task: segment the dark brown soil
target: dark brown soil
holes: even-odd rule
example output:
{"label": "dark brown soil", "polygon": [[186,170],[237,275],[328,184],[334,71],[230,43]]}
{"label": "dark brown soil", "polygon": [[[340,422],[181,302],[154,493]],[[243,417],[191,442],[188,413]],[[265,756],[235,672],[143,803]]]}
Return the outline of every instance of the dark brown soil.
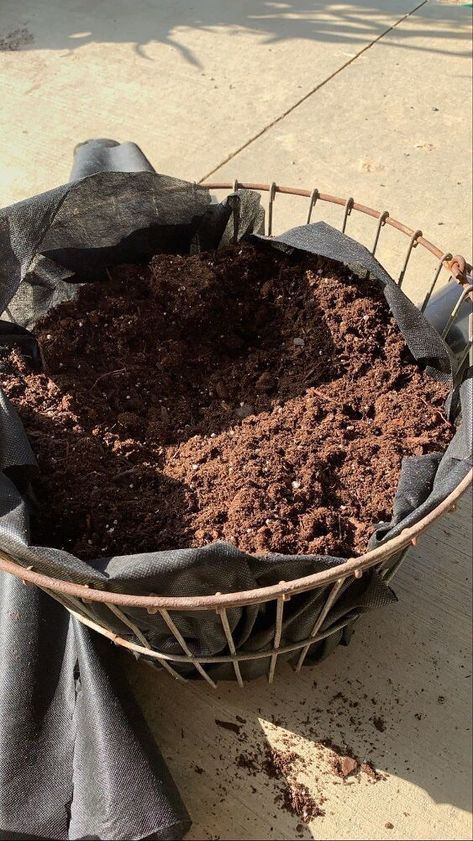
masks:
{"label": "dark brown soil", "polygon": [[83,558],[203,545],[218,539],[229,540],[247,552],[322,553],[347,556],[363,552],[375,524],[390,517],[402,457],[445,449],[453,431],[441,412],[447,389],[424,376],[415,364],[376,284],[356,279],[337,265],[312,257],[291,257],[245,245],[191,257],[160,255],[147,268],[125,267],[114,270],[109,283],[82,286],[76,301],[61,305],[37,326],[47,374],[31,374],[16,352],[3,362],[2,384],[23,419],[39,463],[38,509],[32,523],[34,543],[63,547]]}
{"label": "dark brown soil", "polygon": [[361,773],[367,776],[371,782],[377,782],[386,780],[388,778],[381,772],[377,771],[371,762],[362,760],[356,756],[348,746],[342,747],[333,742],[330,738],[320,740],[320,744],[330,749],[332,753],[330,764],[334,774],[343,779]]}
{"label": "dark brown soil", "polygon": [[[282,726],[287,732],[280,734],[277,746],[267,741],[261,742],[261,735],[244,729],[238,734],[235,756],[236,778],[241,779],[241,773],[253,778],[264,776],[273,787],[276,804],[305,823],[324,815],[324,806],[329,800],[328,794],[331,785],[345,785],[347,780],[362,785],[371,785],[389,779],[385,772],[377,770],[372,761],[360,758],[348,744],[344,743],[343,747],[335,743],[331,737],[320,738],[317,725],[311,726],[307,733],[312,740],[313,750],[300,754],[297,750],[299,739],[290,729],[288,723],[283,717],[276,726]],[[363,746],[363,753],[371,753],[375,745],[370,740],[371,718],[366,718],[367,731],[362,728],[362,720],[354,727],[358,733],[357,742]],[[350,708],[359,705],[340,692],[334,697]],[[311,792],[300,778],[302,774],[311,778]],[[330,721],[330,726],[339,728],[338,715]],[[300,823],[295,828],[298,833],[303,832],[304,827]],[[227,753],[219,755],[222,762],[227,759]],[[314,708],[314,713],[323,713],[322,709]],[[231,739],[227,744],[229,751],[233,743]],[[252,792],[257,793],[256,786],[250,786]],[[351,680],[347,677],[347,683],[351,686]],[[246,747],[241,751],[243,741]],[[261,707],[257,713],[262,713]]]}
{"label": "dark brown soil", "polygon": [[262,751],[259,747],[254,750],[240,754],[237,758],[237,767],[243,769],[253,777],[262,772],[276,784],[275,802],[284,810],[289,812],[304,823],[308,823],[314,818],[324,816],[325,812],[321,807],[326,800],[325,796],[321,793],[317,802],[307,787],[307,786],[295,779],[298,769],[307,769],[307,763],[303,756],[292,750],[282,750],[271,746],[267,744]]}
{"label": "dark brown soil", "polygon": [[301,758],[295,751],[282,751],[268,745],[266,748],[265,757],[261,767],[270,779],[279,779],[284,776],[287,777],[293,770],[294,765],[298,763]]}
{"label": "dark brown soil", "polygon": [[294,751],[285,751],[266,745],[265,758],[260,767],[269,778],[280,782],[279,790],[274,802],[281,804],[282,808],[299,818],[304,823],[308,823],[316,817],[324,816],[325,812],[311,794],[307,786],[293,779],[295,766],[304,764],[302,756]]}
{"label": "dark brown soil", "polygon": [[220,727],[228,730],[235,733],[237,735],[239,735],[243,725],[236,724],[232,722],[223,721],[221,720],[215,719],[215,723]]}
{"label": "dark brown soil", "polygon": [[365,762],[360,764],[360,770],[369,777],[371,781],[376,782],[382,781],[386,781],[387,777],[383,772],[377,771],[373,764],[370,762]]}
{"label": "dark brown soil", "polygon": [[375,727],[379,732],[384,732],[386,728],[386,726],[384,720],[381,716],[374,716],[372,720]]}
{"label": "dark brown soil", "polygon": [[299,783],[286,784],[280,799],[282,808],[299,818],[304,823],[308,823],[315,818],[324,816],[325,812],[314,799],[306,785]]}
{"label": "dark brown soil", "polygon": [[260,769],[260,765],[258,759],[258,753],[249,754],[248,752],[241,752],[237,758],[236,763],[239,768],[242,768],[249,772],[252,776],[256,776]]}
{"label": "dark brown soil", "polygon": [[339,759],[337,763],[337,769],[338,775],[344,778],[354,773],[359,769],[360,765],[358,761],[354,758],[349,756],[344,757]]}

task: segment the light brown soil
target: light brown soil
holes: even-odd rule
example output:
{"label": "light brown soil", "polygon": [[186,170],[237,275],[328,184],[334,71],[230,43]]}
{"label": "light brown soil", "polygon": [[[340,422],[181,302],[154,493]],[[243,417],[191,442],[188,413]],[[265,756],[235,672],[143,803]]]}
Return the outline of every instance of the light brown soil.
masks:
{"label": "light brown soil", "polygon": [[76,301],[62,304],[37,326],[47,374],[33,374],[15,351],[3,363],[2,385],[22,417],[41,469],[37,489],[38,506],[32,521],[34,543],[64,547],[82,558],[202,545],[221,538],[248,552],[319,553],[347,556],[363,552],[376,523],[390,518],[402,457],[444,449],[453,433],[441,410],[448,389],[423,375],[411,357],[376,283],[355,278],[338,265],[313,257],[288,256],[248,244],[190,257],[160,255],[147,267],[124,267],[114,270],[110,282],[82,286]]}

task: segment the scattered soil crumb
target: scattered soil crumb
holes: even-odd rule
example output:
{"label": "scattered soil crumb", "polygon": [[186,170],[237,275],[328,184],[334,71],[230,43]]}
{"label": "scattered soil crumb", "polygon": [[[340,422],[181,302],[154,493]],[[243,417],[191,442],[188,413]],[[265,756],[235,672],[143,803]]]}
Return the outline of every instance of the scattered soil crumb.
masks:
{"label": "scattered soil crumb", "polygon": [[235,734],[239,735],[242,728],[242,725],[231,722],[215,719],[215,724],[222,728],[230,731],[235,733]]}
{"label": "scattered soil crumb", "polygon": [[361,772],[368,777],[371,782],[378,782],[389,778],[385,774],[377,770],[371,762],[360,760],[348,746],[342,747],[333,742],[329,737],[319,742],[322,746],[327,747],[333,752],[330,764],[334,774],[343,779]]}
{"label": "scattered soil crumb", "polygon": [[277,800],[281,802],[282,808],[299,818],[304,823],[308,823],[315,818],[324,816],[325,812],[316,801],[305,784],[299,783],[293,783],[286,786],[282,794],[278,795]]}
{"label": "scattered soil crumb", "polygon": [[298,767],[304,767],[304,758],[295,751],[285,751],[266,744],[264,750],[241,753],[237,759],[237,766],[246,770],[252,776],[262,772],[271,780],[275,781],[278,789],[275,800],[283,809],[298,817],[304,823],[310,822],[313,818],[322,816],[326,813],[321,807],[326,798],[321,795],[318,803],[314,798],[307,787],[295,779]]}
{"label": "scattered soil crumb", "polygon": [[279,779],[292,773],[296,763],[301,761],[302,757],[294,751],[290,752],[281,751],[267,745],[266,752],[266,757],[262,765],[263,769],[269,778],[274,779]]}
{"label": "scattered soil crumb", "polygon": [[236,762],[237,766],[245,770],[251,774],[251,776],[255,776],[261,769],[261,764],[259,754],[255,752],[253,753],[245,752],[241,752],[237,758]]}
{"label": "scattered soil crumb", "polygon": [[368,761],[361,763],[360,770],[374,782],[385,781],[388,779],[388,775],[376,769],[372,763]]}
{"label": "scattered soil crumb", "polygon": [[344,778],[352,774],[358,770],[360,766],[360,764],[354,757],[346,756],[338,760],[338,765],[340,776]]}

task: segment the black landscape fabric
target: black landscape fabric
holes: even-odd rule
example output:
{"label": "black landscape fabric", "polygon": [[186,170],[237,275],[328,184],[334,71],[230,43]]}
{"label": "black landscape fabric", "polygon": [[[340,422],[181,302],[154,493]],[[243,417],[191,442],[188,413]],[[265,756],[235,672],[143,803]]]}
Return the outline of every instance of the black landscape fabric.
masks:
{"label": "black landscape fabric", "polygon": [[[129,839],[147,838],[181,838],[190,824],[176,788],[118,672],[117,658],[110,644],[91,632],[49,597],[0,572],[0,832],[2,838],[27,837]],[[271,241],[262,236],[263,215],[259,194],[241,189],[218,204],[204,187],[157,174],[135,144],[93,141],[77,148],[72,182],[0,211],[0,312],[34,334],[35,321],[60,302],[74,297],[79,282],[101,282],[110,264],[147,262],[155,252],[194,253],[251,235],[261,248],[308,251],[348,264],[356,274],[368,272],[379,283],[409,347],[428,374],[453,384],[449,353],[443,341],[365,247],[323,223],[301,226]],[[250,556],[227,542],[204,547],[104,558],[89,564],[60,549],[30,545],[28,483],[36,462],[18,415],[0,390],[0,549],[22,564],[49,575],[101,588],[131,593],[188,596],[247,590],[297,578],[341,564],[344,559],[326,556]],[[452,391],[447,410],[464,418],[446,453],[404,459],[391,522],[378,524],[370,545],[375,546],[422,518],[453,490],[471,466],[472,383],[470,377]],[[349,638],[351,621],[367,610],[394,602],[395,595],[375,570],[345,586],[321,627],[325,638],[312,647],[307,662],[318,661]],[[237,649],[254,652],[272,648],[275,615],[266,605],[227,611]],[[212,656],[227,651],[220,618],[214,613],[173,614],[174,622],[197,656]],[[286,605],[281,646],[309,637],[323,591],[298,596]],[[168,653],[182,653],[160,616],[129,608],[126,612],[152,645]],[[126,637],[131,631],[104,606],[89,604],[90,616]],[[242,674],[247,679],[268,670],[268,657],[242,663]],[[214,679],[235,676],[225,664],[207,669]],[[11,340],[12,326],[6,319],[1,326],[5,344]]]}

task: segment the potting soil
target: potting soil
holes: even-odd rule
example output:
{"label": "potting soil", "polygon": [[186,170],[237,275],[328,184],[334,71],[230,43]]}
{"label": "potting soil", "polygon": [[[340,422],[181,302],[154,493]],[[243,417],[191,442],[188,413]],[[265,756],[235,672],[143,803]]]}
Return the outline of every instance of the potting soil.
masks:
{"label": "potting soil", "polygon": [[[111,647],[45,594],[0,571],[2,673],[0,767],[8,786],[0,786],[0,828],[7,837],[102,838],[182,838],[191,821],[161,756],[136,708],[129,709],[112,674],[120,664]],[[38,319],[59,303],[75,297],[81,281],[100,283],[119,263],[144,264],[156,253],[184,255],[217,248],[262,231],[263,213],[258,193],[241,189],[216,204],[205,187],[155,173],[137,148],[130,172],[113,172],[122,151],[115,141],[98,140],[76,149],[76,163],[73,182],[0,211],[0,311],[35,332]],[[229,542],[212,542],[204,547],[112,555],[101,552],[88,562],[66,550],[35,544],[31,528],[31,481],[37,485],[36,503],[42,507],[35,459],[21,423],[10,401],[0,390],[0,549],[21,565],[54,577],[124,593],[158,593],[172,597],[245,591],[339,567],[343,558],[329,555],[248,555]],[[451,362],[444,342],[366,248],[323,222],[293,229],[270,241],[274,248],[293,254],[314,254],[337,261],[337,266],[351,266],[357,278],[368,272],[385,298],[413,356],[426,371],[451,389],[444,414],[458,426],[447,450],[404,458],[392,512],[371,538],[369,546],[378,546],[434,510],[464,479],[471,465],[472,392],[470,376],[458,387],[453,383]],[[311,646],[304,663],[318,661],[349,640],[356,616],[396,600],[387,582],[373,567],[360,578],[349,578],[319,628],[318,641]],[[237,651],[261,652],[265,656],[239,663],[244,679],[267,673],[274,641],[274,603],[229,608],[228,618]],[[160,615],[125,607],[123,619],[104,605],[92,602],[81,606],[88,616],[123,636],[130,636],[130,620],[158,650],[178,654],[182,651]],[[222,654],[228,647],[220,616],[214,611],[173,611],[173,619],[195,656]],[[280,644],[289,646],[310,636],[328,591],[321,587],[285,601]],[[291,779],[283,805],[304,819],[313,809],[304,792]],[[214,663],[205,667],[215,679],[235,677],[232,664]],[[402,549],[384,560],[383,572],[390,573],[400,560]],[[314,380],[310,386],[340,400],[332,385]],[[58,460],[66,455],[62,426],[56,442]],[[280,650],[278,661],[298,659],[299,650]],[[194,667],[182,663],[173,665],[184,674],[197,676]],[[370,776],[377,773],[360,757],[360,771]],[[54,392],[44,409],[44,421],[54,404]],[[11,323],[0,323],[1,332],[11,332]],[[98,507],[97,498],[88,505],[92,515]],[[34,765],[23,760],[26,755],[35,757]],[[71,485],[68,498],[73,498],[77,488]],[[354,756],[345,747],[340,755]]]}
{"label": "potting soil", "polygon": [[454,430],[443,409],[449,386],[426,375],[413,358],[376,281],[356,276],[346,267],[315,255],[284,254],[261,243],[245,243],[191,256],[157,255],[148,266],[124,266],[112,269],[106,282],[83,285],[76,299],[57,306],[35,328],[45,363],[45,373],[33,373],[18,352],[11,353],[2,376],[3,388],[20,413],[39,465],[32,519],[33,543],[65,549],[82,558],[199,546],[222,539],[249,553],[319,554],[345,557],[364,552],[377,524],[390,518],[403,458],[444,451]]}

